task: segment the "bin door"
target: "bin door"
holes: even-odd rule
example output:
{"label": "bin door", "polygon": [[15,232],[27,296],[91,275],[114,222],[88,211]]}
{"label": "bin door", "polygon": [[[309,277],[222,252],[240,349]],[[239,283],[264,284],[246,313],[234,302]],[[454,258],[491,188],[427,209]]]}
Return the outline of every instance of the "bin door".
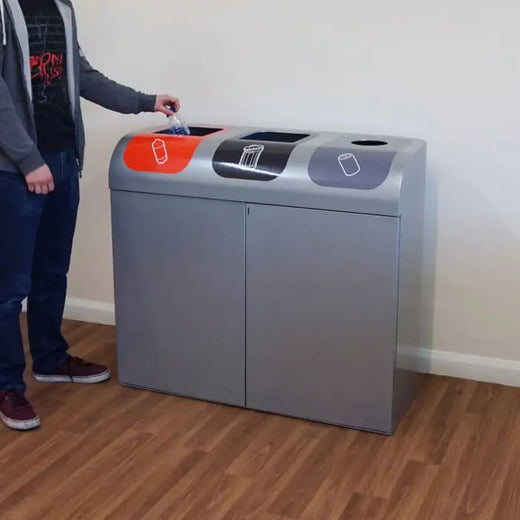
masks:
{"label": "bin door", "polygon": [[245,205],[240,203],[150,194],[113,191],[112,204],[119,378],[122,383],[202,399],[243,406],[245,402],[245,354],[244,350],[245,276]]}
{"label": "bin door", "polygon": [[256,409],[357,428],[383,432],[391,432],[393,380],[396,350],[399,218],[270,206],[249,205],[246,212],[247,247],[246,252],[247,293],[246,300],[246,342],[247,406]]}

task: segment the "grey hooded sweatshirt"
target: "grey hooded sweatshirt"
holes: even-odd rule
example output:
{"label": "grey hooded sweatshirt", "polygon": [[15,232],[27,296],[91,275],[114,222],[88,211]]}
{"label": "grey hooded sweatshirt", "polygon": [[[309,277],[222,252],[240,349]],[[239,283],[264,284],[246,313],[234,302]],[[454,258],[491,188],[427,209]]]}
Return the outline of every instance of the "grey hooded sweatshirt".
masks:
{"label": "grey hooded sweatshirt", "polygon": [[[33,109],[28,35],[24,17],[18,0],[0,0],[1,45],[0,50],[0,171],[18,172],[24,175],[45,164],[36,145],[36,128]],[[110,80],[90,65],[80,49],[77,38],[77,27],[73,8],[70,0],[54,0],[64,21],[66,39],[67,61],[67,83],[73,119],[75,123],[75,141],[78,164],[81,170],[83,164],[85,140],[85,135],[80,105],[80,96],[106,108],[121,113],[137,113],[154,110],[156,97],[139,92]]]}

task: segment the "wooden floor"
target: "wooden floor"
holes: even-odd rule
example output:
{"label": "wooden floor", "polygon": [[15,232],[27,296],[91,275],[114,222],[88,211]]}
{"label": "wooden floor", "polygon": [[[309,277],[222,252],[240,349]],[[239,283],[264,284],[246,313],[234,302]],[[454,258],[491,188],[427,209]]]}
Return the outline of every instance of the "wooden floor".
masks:
{"label": "wooden floor", "polygon": [[[417,400],[392,438],[120,387],[116,382],[90,386],[29,384],[28,396],[42,418],[42,428],[32,433],[17,433],[0,426],[0,520],[184,520],[243,520],[248,519],[271,520],[376,520],[520,519],[520,389],[432,376],[424,377]],[[73,353],[106,363],[115,369],[115,337],[113,327],[67,322],[63,328],[73,347]]]}

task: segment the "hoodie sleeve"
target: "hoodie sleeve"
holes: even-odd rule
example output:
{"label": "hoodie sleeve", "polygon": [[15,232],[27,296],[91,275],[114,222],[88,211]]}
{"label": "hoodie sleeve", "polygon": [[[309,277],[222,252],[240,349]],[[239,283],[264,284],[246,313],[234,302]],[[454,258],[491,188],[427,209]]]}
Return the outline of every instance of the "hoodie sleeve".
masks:
{"label": "hoodie sleeve", "polygon": [[121,85],[111,80],[92,67],[80,48],[80,95],[84,98],[103,107],[116,112],[128,114],[132,113],[137,114],[143,112],[153,112],[157,96],[144,94],[126,86]]}
{"label": "hoodie sleeve", "polygon": [[[0,77],[0,147],[5,154],[18,168],[24,175],[45,164],[34,141],[27,132],[18,116],[12,100],[10,91],[1,75]],[[4,47],[3,44],[0,48],[0,64],[3,60]]]}

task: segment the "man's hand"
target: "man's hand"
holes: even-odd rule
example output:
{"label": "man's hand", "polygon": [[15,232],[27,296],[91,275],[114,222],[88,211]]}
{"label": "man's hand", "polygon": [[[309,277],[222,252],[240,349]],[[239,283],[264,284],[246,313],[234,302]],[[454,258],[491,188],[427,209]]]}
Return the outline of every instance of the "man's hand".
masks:
{"label": "man's hand", "polygon": [[55,189],[53,177],[51,171],[47,165],[43,165],[29,173],[25,177],[26,182],[30,192],[40,195],[46,195],[51,192]]}
{"label": "man's hand", "polygon": [[179,111],[180,107],[180,102],[178,98],[167,95],[157,95],[154,110],[156,112],[161,112],[169,116],[173,115],[174,113]]}

